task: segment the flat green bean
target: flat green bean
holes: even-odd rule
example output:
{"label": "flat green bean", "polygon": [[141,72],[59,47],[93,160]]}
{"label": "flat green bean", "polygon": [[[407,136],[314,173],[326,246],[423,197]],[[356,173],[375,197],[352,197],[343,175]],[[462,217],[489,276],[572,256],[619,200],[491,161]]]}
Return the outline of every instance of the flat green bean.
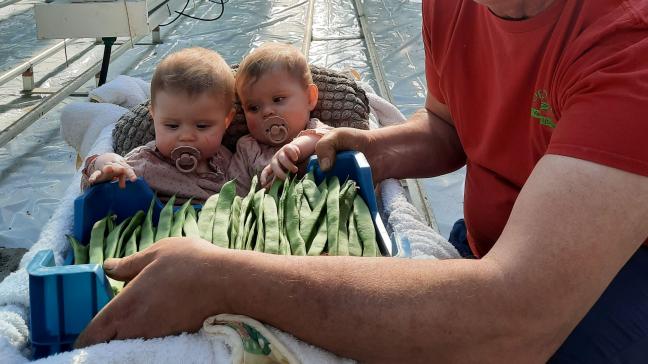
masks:
{"label": "flat green bean", "polygon": [[350,256],[362,256],[362,247],[357,231],[354,214],[352,212],[349,216],[348,225],[348,251]]}
{"label": "flat green bean", "polygon": [[183,228],[184,236],[191,237],[200,237],[199,231],[196,219],[196,212],[193,206],[189,206],[187,212],[185,222]]}
{"label": "flat green bean", "polygon": [[173,219],[173,211],[175,200],[175,195],[173,195],[167,202],[160,213],[159,219],[157,227],[157,231],[155,236],[154,243],[162,239],[169,237],[170,232]]}
{"label": "flat green bean", "polygon": [[289,193],[291,182],[291,175],[288,175],[284,181],[281,195],[279,199],[278,210],[279,239],[279,253],[283,255],[290,255],[290,245],[288,239],[286,235],[285,222],[286,198]]}
{"label": "flat green bean", "polygon": [[240,214],[242,199],[240,196],[235,196],[232,204],[232,208],[228,227],[229,241],[234,243],[238,237],[239,233],[239,224]]}
{"label": "flat green bean", "polygon": [[181,237],[183,228],[186,218],[186,214],[187,210],[191,203],[191,199],[189,199],[174,213],[173,220],[170,231],[169,236],[172,237]]}
{"label": "flat green bean", "polygon": [[339,203],[340,193],[340,187],[338,178],[334,176],[328,182],[328,193],[326,206],[327,226],[327,242],[329,255],[338,255],[338,240],[340,216],[340,208]]}
{"label": "flat green bean", "polygon": [[74,258],[74,264],[87,264],[89,260],[89,246],[80,244],[72,235],[66,235],[67,238],[73,250]]}
{"label": "flat green bean", "polygon": [[306,249],[309,250],[312,243],[319,229],[318,223],[321,223],[322,219],[320,218],[322,215],[326,216],[326,209],[328,193],[328,189],[326,187],[321,193],[318,200],[314,205],[312,212],[304,219],[302,224],[300,224],[300,234],[305,240]]}
{"label": "flat green bean", "polygon": [[371,214],[366,204],[359,194],[354,199],[354,205],[353,212],[357,230],[357,232],[363,247],[362,256],[369,257],[373,257],[380,256],[380,252],[377,245],[376,238],[376,234]]}
{"label": "flat green bean", "polygon": [[247,221],[247,216],[249,211],[252,206],[254,196],[256,191],[257,181],[257,176],[255,175],[252,180],[250,189],[247,195],[242,199],[239,215],[239,222],[238,235],[235,241],[232,242],[234,249],[245,249],[246,239],[250,225],[246,227]]}
{"label": "flat green bean", "polygon": [[104,251],[104,259],[114,258],[116,257],[118,240],[122,230],[128,225],[132,217],[128,217],[114,228],[108,235],[105,242]]}
{"label": "flat green bean", "polygon": [[[312,211],[308,201],[305,195],[301,195],[301,201],[299,209],[299,219],[300,233],[307,217],[312,213]],[[305,240],[306,238],[303,234],[302,236],[303,236]]]}
{"label": "flat green bean", "polygon": [[126,245],[130,237],[135,229],[141,225],[145,217],[145,214],[142,210],[138,210],[132,217],[127,226],[123,230],[120,235],[115,252],[115,258],[123,257],[125,252]]}
{"label": "flat green bean", "polygon": [[325,249],[327,241],[327,217],[325,213],[320,216],[317,224],[318,228],[315,236],[308,250],[308,256],[317,256],[322,254]]}
{"label": "flat green bean", "polygon": [[153,218],[154,207],[157,200],[157,198],[155,195],[151,200],[148,211],[147,212],[142,226],[140,243],[138,248],[140,251],[145,249],[153,244],[155,234],[153,228],[152,218]]}
{"label": "flat green bean", "polygon": [[255,193],[253,210],[256,217],[257,224],[256,225],[256,241],[254,246],[254,250],[259,252],[263,252],[265,248],[264,241],[265,233],[264,229],[263,216],[264,210],[265,189],[262,188]]}
{"label": "flat green bean", "polygon": [[302,197],[297,191],[299,188],[294,179],[289,188],[289,191],[286,197],[286,214],[285,221],[286,231],[291,250],[291,255],[306,255],[306,245],[299,231],[299,212],[297,208],[297,199]]}
{"label": "flat green bean", "polygon": [[92,227],[89,247],[89,264],[102,264],[104,259],[103,258],[103,247],[104,243],[107,220],[111,218],[110,215],[94,223],[93,228]]}
{"label": "flat green bean", "polygon": [[356,186],[355,182],[351,180],[347,180],[341,190],[340,195],[339,206],[340,210],[339,221],[338,248],[338,255],[343,256],[349,255],[348,230],[348,224],[349,216],[352,212],[354,198],[356,194]]}
{"label": "flat green bean", "polygon": [[317,185],[312,181],[308,179],[304,179],[302,183],[304,196],[307,198],[310,208],[314,209],[317,202],[321,193],[318,189]]}
{"label": "flat green bean", "polygon": [[243,250],[252,250],[252,248],[247,246],[248,242],[251,243],[249,240],[249,236],[255,234],[252,227],[254,224],[254,215],[250,212],[245,218],[244,228],[242,232],[238,237],[240,237],[242,241],[241,247],[238,249]]}
{"label": "flat green bean", "polygon": [[272,254],[279,254],[279,241],[278,218],[277,208],[275,200],[272,198],[263,198],[263,222],[265,227],[264,252]]}
{"label": "flat green bean", "polygon": [[228,248],[230,244],[228,233],[228,224],[230,217],[231,209],[234,198],[236,195],[236,185],[234,180],[231,180],[224,185],[221,189],[217,203],[214,221],[212,237],[212,242],[216,245],[224,248]]}
{"label": "flat green bean", "polygon": [[198,216],[198,228],[200,233],[200,237],[210,242],[212,241],[213,227],[214,220],[216,207],[219,196],[219,194],[217,193],[209,197],[203,206]]}
{"label": "flat green bean", "polygon": [[136,253],[138,250],[137,244],[138,238],[139,235],[141,230],[141,226],[137,226],[133,232],[130,236],[125,246],[124,257],[129,256]]}
{"label": "flat green bean", "polygon": [[280,190],[283,185],[283,181],[277,178],[276,177],[268,192],[268,195],[272,196],[274,200],[277,206],[279,202]]}

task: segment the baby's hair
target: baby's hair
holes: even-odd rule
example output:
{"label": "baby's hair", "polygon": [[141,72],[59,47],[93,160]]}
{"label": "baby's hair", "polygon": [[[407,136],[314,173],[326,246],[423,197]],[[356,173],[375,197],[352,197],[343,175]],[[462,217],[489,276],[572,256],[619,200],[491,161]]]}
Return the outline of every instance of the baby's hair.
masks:
{"label": "baby's hair", "polygon": [[236,90],[240,91],[241,87],[252,84],[258,80],[261,76],[270,71],[277,70],[284,70],[301,82],[304,88],[313,83],[311,72],[307,61],[302,52],[293,46],[287,44],[277,43],[266,43],[253,51],[243,59],[236,74]]}
{"label": "baby's hair", "polygon": [[224,100],[233,103],[235,94],[234,83],[234,78],[230,67],[217,52],[198,47],[184,49],[171,54],[162,60],[155,69],[151,83],[151,101],[154,106],[156,94],[161,91],[184,92],[190,97],[207,92],[222,95]]}

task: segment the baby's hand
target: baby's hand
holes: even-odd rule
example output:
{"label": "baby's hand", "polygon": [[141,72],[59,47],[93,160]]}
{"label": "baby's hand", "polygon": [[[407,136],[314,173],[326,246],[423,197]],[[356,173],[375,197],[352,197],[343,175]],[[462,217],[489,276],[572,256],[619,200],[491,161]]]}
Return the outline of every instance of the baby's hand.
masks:
{"label": "baby's hand", "polygon": [[94,168],[96,169],[90,174],[88,181],[91,186],[92,185],[100,182],[109,181],[116,179],[119,179],[119,188],[125,188],[126,178],[132,182],[136,181],[137,177],[133,169],[124,158],[116,154],[110,153],[97,157]]}
{"label": "baby's hand", "polygon": [[300,151],[299,147],[290,143],[285,145],[278,151],[274,155],[269,165],[264,168],[261,174],[261,183],[264,187],[271,182],[274,177],[284,180],[286,177],[288,172],[296,173],[298,170],[297,164],[300,158]]}

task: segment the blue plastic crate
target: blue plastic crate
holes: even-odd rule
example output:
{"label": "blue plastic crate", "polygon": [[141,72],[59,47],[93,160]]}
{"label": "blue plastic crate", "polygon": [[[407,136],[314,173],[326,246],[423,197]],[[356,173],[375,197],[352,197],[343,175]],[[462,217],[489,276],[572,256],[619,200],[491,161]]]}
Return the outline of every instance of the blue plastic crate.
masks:
{"label": "blue plastic crate", "polygon": [[101,266],[95,264],[60,266],[55,266],[54,256],[51,250],[44,250],[37,253],[27,267],[29,275],[30,313],[30,337],[32,345],[34,358],[40,358],[71,349],[75,339],[102,307],[106,305],[113,296],[112,290]]}
{"label": "blue plastic crate", "polygon": [[[30,333],[35,359],[71,349],[73,342],[94,316],[112,297],[112,290],[101,266],[96,264],[72,265],[72,254],[69,254],[62,266],[55,266],[52,250],[45,250],[38,253],[28,266],[30,285],[30,304],[31,308]],[[125,189],[120,189],[116,182],[99,184],[90,188],[75,200],[73,236],[84,245],[88,243],[92,226],[110,212],[117,215],[117,223],[141,210],[147,211],[154,194],[145,181],[138,179],[135,183],[127,182]],[[309,162],[309,170],[313,169],[317,182],[326,176],[335,175],[342,181],[349,178],[355,180],[359,187],[359,192],[367,204],[372,215],[377,233],[378,242],[382,255],[391,256],[394,249],[378,213],[370,169],[365,157],[359,152],[343,152],[338,155],[334,168],[324,175],[320,170],[315,158]],[[158,199],[154,206],[153,222],[157,222],[163,205]]]}
{"label": "blue plastic crate", "polygon": [[317,183],[321,182],[324,177],[337,176],[341,183],[348,179],[355,180],[359,188],[359,193],[368,206],[376,231],[376,235],[382,256],[393,256],[397,254],[397,249],[392,243],[380,216],[376,201],[371,170],[368,162],[364,154],[354,151],[345,151],[337,154],[335,163],[329,171],[322,173],[316,156],[312,156],[309,161],[307,169],[313,171]]}

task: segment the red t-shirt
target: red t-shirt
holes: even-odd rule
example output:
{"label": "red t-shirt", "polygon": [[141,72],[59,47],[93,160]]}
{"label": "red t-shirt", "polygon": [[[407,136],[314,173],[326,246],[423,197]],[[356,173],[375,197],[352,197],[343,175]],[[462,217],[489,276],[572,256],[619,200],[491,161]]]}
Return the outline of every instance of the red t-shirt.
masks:
{"label": "red t-shirt", "polygon": [[467,170],[464,201],[464,212],[471,248],[479,257],[487,253],[502,232],[518,194],[537,162],[546,153],[573,157],[648,176],[648,0],[556,0],[543,12],[527,20],[515,21],[498,18],[486,7],[471,0],[423,0],[423,35],[426,54],[426,75],[429,93],[448,106],[467,158]]}

